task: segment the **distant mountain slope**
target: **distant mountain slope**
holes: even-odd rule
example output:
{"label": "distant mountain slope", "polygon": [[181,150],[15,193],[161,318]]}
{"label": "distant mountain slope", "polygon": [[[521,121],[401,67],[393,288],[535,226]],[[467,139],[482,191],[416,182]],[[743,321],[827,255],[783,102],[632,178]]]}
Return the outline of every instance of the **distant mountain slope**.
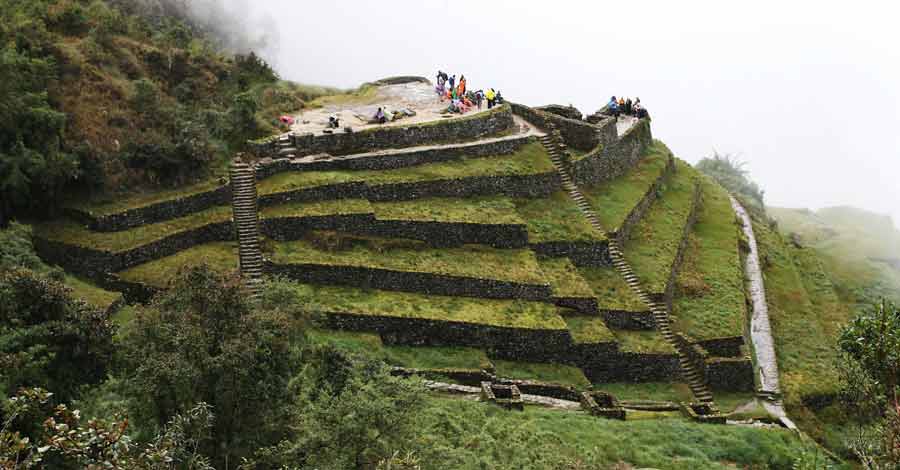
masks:
{"label": "distant mountain slope", "polygon": [[792,237],[802,245],[816,249],[843,300],[854,303],[866,303],[885,297],[900,299],[900,232],[889,217],[851,207],[841,206],[813,211],[806,209],[767,208],[769,214],[778,221],[780,231]]}

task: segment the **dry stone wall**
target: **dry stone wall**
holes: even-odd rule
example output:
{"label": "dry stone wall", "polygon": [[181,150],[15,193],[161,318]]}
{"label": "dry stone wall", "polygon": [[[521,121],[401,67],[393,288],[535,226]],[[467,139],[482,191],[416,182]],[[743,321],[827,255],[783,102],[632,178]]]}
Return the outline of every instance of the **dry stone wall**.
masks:
{"label": "dry stone wall", "polygon": [[530,244],[531,249],[541,256],[558,258],[563,257],[569,258],[574,265],[580,267],[598,267],[609,266],[611,262],[608,250],[608,241],[604,241],[595,242],[578,242],[558,241],[535,243]]}
{"label": "dry stone wall", "polygon": [[510,102],[513,112],[536,126],[546,129],[549,123],[553,123],[560,132],[565,143],[572,148],[584,151],[590,151],[594,149],[601,143],[597,127],[584,121],[567,118],[541,110]]}
{"label": "dry stone wall", "polygon": [[705,364],[705,373],[710,387],[714,390],[749,392],[755,390],[753,366],[751,360],[745,357],[737,358],[719,358],[718,357],[708,359]]}
{"label": "dry stone wall", "polygon": [[566,118],[576,120],[582,120],[583,112],[572,106],[566,106],[555,104],[549,104],[551,105],[540,106],[533,109],[554,114]]}
{"label": "dry stone wall", "polygon": [[614,235],[620,246],[624,246],[630,235],[631,231],[643,218],[646,212],[656,199],[661,190],[662,186],[667,182],[675,170],[675,165],[674,158],[670,156],[663,172],[651,186],[643,196],[639,202],[629,213],[618,229],[615,231]]}
{"label": "dry stone wall", "polygon": [[[628,172],[640,159],[644,151],[652,142],[652,136],[649,120],[644,119],[639,121],[622,136],[605,145],[600,153],[592,154],[573,163],[571,172],[577,186],[589,186],[614,179]],[[610,124],[606,124],[606,132],[615,131],[615,121]],[[605,133],[603,139],[609,139],[610,136]],[[590,126],[596,130],[595,126]]]}

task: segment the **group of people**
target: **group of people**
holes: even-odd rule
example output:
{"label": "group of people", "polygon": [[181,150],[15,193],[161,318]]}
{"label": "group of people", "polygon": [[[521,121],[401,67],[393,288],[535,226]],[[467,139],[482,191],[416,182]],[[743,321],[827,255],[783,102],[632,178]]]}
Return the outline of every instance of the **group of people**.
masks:
{"label": "group of people", "polygon": [[443,100],[449,100],[447,111],[453,113],[464,113],[474,108],[482,109],[482,104],[486,102],[489,110],[496,105],[502,104],[503,98],[499,91],[490,88],[486,91],[480,89],[476,91],[467,90],[467,81],[464,75],[460,76],[457,84],[456,75],[448,76],[448,74],[442,71],[438,71],[436,80],[435,89],[436,94]]}
{"label": "group of people", "polygon": [[636,98],[633,102],[630,98],[619,97],[618,99],[613,95],[606,106],[606,114],[617,117],[621,115],[632,116],[641,119],[648,117],[648,113],[641,103],[640,98]]}

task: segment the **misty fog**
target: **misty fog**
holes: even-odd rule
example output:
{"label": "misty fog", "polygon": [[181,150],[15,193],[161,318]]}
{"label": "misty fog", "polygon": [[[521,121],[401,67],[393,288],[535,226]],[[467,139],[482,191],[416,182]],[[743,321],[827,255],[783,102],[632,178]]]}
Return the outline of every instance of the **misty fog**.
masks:
{"label": "misty fog", "polygon": [[[532,105],[571,103],[587,114],[597,109],[612,95],[639,96],[652,114],[654,135],[667,143],[678,156],[693,163],[715,150],[738,155],[765,191],[769,205],[814,208],[849,204],[893,216],[896,226],[900,217],[900,35],[895,25],[899,8],[888,2],[621,2],[617,4],[563,0],[552,2],[500,1],[370,1],[308,2],[269,0],[258,2],[225,0],[225,8],[240,25],[233,34],[256,42],[284,78],[299,82],[348,87],[386,76],[408,74],[433,76],[437,69],[466,74],[471,88],[496,87],[509,99]],[[215,0],[204,0],[191,8],[196,13],[216,13]]]}

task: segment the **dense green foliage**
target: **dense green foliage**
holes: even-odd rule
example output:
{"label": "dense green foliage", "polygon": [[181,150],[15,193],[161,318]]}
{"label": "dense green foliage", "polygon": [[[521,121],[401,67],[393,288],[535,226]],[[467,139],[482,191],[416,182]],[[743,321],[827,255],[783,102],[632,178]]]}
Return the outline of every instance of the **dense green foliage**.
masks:
{"label": "dense green foliage", "polygon": [[694,166],[700,171],[713,178],[735,196],[753,205],[757,210],[764,210],[764,192],[756,183],[749,179],[747,170],[743,169],[746,163],[739,161],[736,157],[727,154],[721,155],[715,152],[713,156],[702,159]]}
{"label": "dense green foliage", "polygon": [[68,399],[77,395],[82,385],[97,383],[104,379],[113,353],[113,328],[103,313],[71,297],[71,290],[59,283],[27,269],[14,268],[4,271],[0,277],[0,367],[0,392],[7,396],[22,386],[39,386],[57,391],[59,398]]}

